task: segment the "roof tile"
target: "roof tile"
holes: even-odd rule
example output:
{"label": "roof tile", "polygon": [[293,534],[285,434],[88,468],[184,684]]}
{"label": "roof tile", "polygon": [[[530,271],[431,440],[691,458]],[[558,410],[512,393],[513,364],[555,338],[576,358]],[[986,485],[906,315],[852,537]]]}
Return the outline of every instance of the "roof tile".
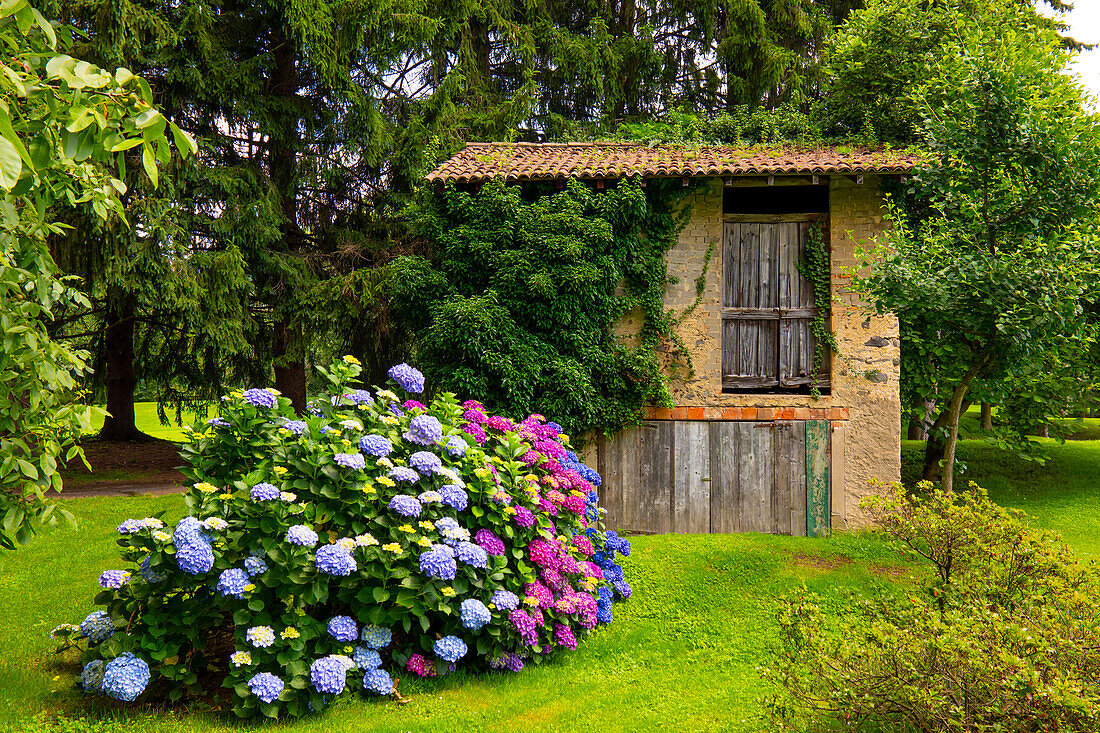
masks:
{"label": "roof tile", "polygon": [[712,176],[889,173],[907,173],[923,161],[919,155],[902,151],[825,147],[811,149],[703,146],[695,147],[667,146],[650,147],[639,143],[593,142],[589,143],[471,143],[428,175],[426,179],[431,182],[455,181],[468,182],[485,181],[499,176],[511,181],[555,180],[571,177],[590,179],[633,177],[699,177]]}

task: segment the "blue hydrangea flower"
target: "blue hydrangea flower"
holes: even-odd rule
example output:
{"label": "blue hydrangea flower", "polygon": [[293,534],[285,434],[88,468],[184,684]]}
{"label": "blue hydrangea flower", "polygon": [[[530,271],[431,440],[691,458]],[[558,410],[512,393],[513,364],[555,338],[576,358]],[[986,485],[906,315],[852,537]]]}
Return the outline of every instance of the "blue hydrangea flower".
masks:
{"label": "blue hydrangea flower", "polygon": [[386,437],[376,434],[370,434],[362,437],[359,442],[359,446],[360,450],[368,455],[380,458],[388,456],[392,452],[393,448],[391,443]]}
{"label": "blue hydrangea flower", "polygon": [[128,571],[113,569],[102,572],[98,581],[101,587],[109,589],[119,589],[129,581],[132,574]]}
{"label": "blue hydrangea flower", "polygon": [[355,404],[373,404],[374,400],[369,391],[360,389],[357,389],[343,396]]}
{"label": "blue hydrangea flower", "polygon": [[424,386],[424,375],[419,371],[406,363],[402,363],[390,368],[388,374],[401,388],[410,393],[417,394],[423,392]]}
{"label": "blue hydrangea flower", "polygon": [[410,517],[418,517],[422,510],[422,506],[416,497],[407,495],[397,495],[392,497],[388,504],[389,509],[403,516]]}
{"label": "blue hydrangea flower", "polygon": [[310,673],[311,681],[316,691],[321,693],[338,694],[342,692],[346,684],[346,665],[333,654],[316,660],[311,664]]}
{"label": "blue hydrangea flower", "polygon": [[273,408],[277,403],[277,397],[272,391],[265,389],[254,388],[244,391],[242,399],[247,403],[257,407],[266,408]]}
{"label": "blue hydrangea flower", "polygon": [[82,636],[89,639],[90,643],[95,644],[101,643],[111,637],[115,631],[114,626],[108,614],[103,610],[91,612],[80,624],[80,632]]}
{"label": "blue hydrangea flower", "polygon": [[365,457],[360,453],[338,453],[334,455],[334,461],[339,465],[348,468],[363,470],[365,467]]}
{"label": "blue hydrangea flower", "polygon": [[348,551],[338,545],[326,545],[316,550],[316,564],[319,571],[328,575],[346,577],[357,570],[356,561]]}
{"label": "blue hydrangea flower", "polygon": [[519,604],[519,599],[517,595],[509,591],[503,590],[499,590],[494,593],[490,600],[495,607],[501,610],[515,610]]}
{"label": "blue hydrangea flower", "polygon": [[597,590],[598,602],[605,602],[609,605],[613,598],[613,592],[608,586],[600,586]]}
{"label": "blue hydrangea flower", "polygon": [[268,501],[279,499],[280,490],[275,486],[269,483],[258,483],[250,489],[250,497],[256,501]]}
{"label": "blue hydrangea flower", "polygon": [[127,519],[115,529],[120,534],[133,534],[139,531],[143,528],[142,522],[140,520],[132,519]]}
{"label": "blue hydrangea flower", "polygon": [[207,541],[200,540],[189,543],[177,548],[175,557],[180,569],[189,574],[196,575],[208,572],[213,567],[214,559],[212,547]]}
{"label": "blue hydrangea flower", "polygon": [[195,517],[189,516],[182,519],[176,527],[173,533],[173,541],[177,547],[196,541],[201,541],[206,542],[210,540],[202,531],[202,526],[200,521]]}
{"label": "blue hydrangea flower", "polygon": [[446,443],[446,452],[453,457],[463,457],[465,454],[468,446],[467,442],[458,436],[451,436]]}
{"label": "blue hydrangea flower", "polygon": [[148,684],[150,677],[150,670],[146,662],[130,653],[124,653],[106,665],[103,676],[102,685],[104,692],[113,698],[130,703],[137,698]]}
{"label": "blue hydrangea flower", "polygon": [[458,637],[452,635],[441,638],[435,641],[433,645],[433,650],[436,656],[450,663],[454,663],[467,653],[467,645]]}
{"label": "blue hydrangea flower", "polygon": [[443,517],[434,523],[435,527],[445,539],[451,542],[470,541],[470,532],[465,528],[460,526],[455,518],[449,517]]}
{"label": "blue hydrangea flower", "polygon": [[598,605],[597,608],[596,618],[598,623],[604,624],[613,622],[613,613],[610,604],[605,605]]}
{"label": "blue hydrangea flower", "polygon": [[485,549],[476,544],[466,541],[460,541],[455,548],[455,554],[457,559],[475,568],[482,569],[486,568],[487,564],[487,553]]}
{"label": "blue hydrangea flower", "polygon": [[611,562],[610,567],[604,568],[604,575],[605,579],[612,582],[621,581],[624,579],[625,575],[621,566]]}
{"label": "blue hydrangea flower", "polygon": [[374,668],[366,671],[363,678],[363,686],[364,690],[371,691],[381,695],[388,695],[393,693],[393,682],[391,676],[382,669]]}
{"label": "blue hydrangea flower", "polygon": [[141,561],[139,568],[142,577],[148,584],[157,584],[164,581],[167,577],[167,574],[154,571],[151,565],[151,557],[147,556]]}
{"label": "blue hydrangea flower", "polygon": [[363,646],[357,646],[354,651],[352,658],[358,668],[365,670],[378,668],[381,664],[381,659],[378,652]]}
{"label": "blue hydrangea flower", "polygon": [[231,568],[224,571],[220,574],[216,589],[222,596],[231,596],[240,599],[244,598],[245,588],[250,582],[248,574],[244,570],[237,568]]}
{"label": "blue hydrangea flower", "polygon": [[302,435],[307,431],[308,427],[307,422],[295,420],[289,420],[281,426],[295,435]]}
{"label": "blue hydrangea flower", "polygon": [[289,528],[287,532],[287,541],[298,546],[309,547],[314,547],[317,543],[319,539],[317,534],[309,527],[305,525],[296,525]]}
{"label": "blue hydrangea flower", "polygon": [[388,409],[391,414],[396,417],[403,417],[405,414],[405,410],[400,406],[394,403],[389,405]]}
{"label": "blue hydrangea flower", "polygon": [[459,511],[466,510],[468,503],[468,497],[467,492],[455,485],[448,484],[441,487],[439,490],[443,503]]}
{"label": "blue hydrangea flower", "polygon": [[443,551],[433,549],[423,553],[419,557],[419,570],[427,576],[447,580],[453,580],[457,570],[457,565],[455,559]]}
{"label": "blue hydrangea flower", "polygon": [[416,483],[419,479],[419,475],[415,470],[401,466],[397,466],[390,469],[388,473],[388,477],[398,482]]}
{"label": "blue hydrangea flower", "polygon": [[454,548],[448,545],[444,544],[433,544],[429,550],[436,552],[440,552],[446,555],[447,557],[454,558],[455,556]]}
{"label": "blue hydrangea flower", "polygon": [[99,693],[103,691],[103,678],[105,670],[105,662],[100,659],[96,659],[85,665],[80,675],[81,686],[86,693]]}
{"label": "blue hydrangea flower", "polygon": [[216,427],[230,427],[231,425],[228,421],[220,417],[215,417],[209,419],[206,421],[208,425]]}
{"label": "blue hydrangea flower", "polygon": [[417,496],[418,501],[420,501],[422,505],[434,503],[442,503],[443,499],[439,492],[433,490],[429,490],[423,492]]}
{"label": "blue hydrangea flower", "polygon": [[369,649],[381,649],[390,644],[392,637],[392,633],[389,628],[374,626],[364,626],[361,632],[360,639]]}
{"label": "blue hydrangea flower", "polygon": [[425,476],[430,476],[438,469],[442,467],[442,462],[440,458],[432,452],[426,451],[417,451],[410,456],[409,461],[409,465],[421,474]]}
{"label": "blue hydrangea flower", "polygon": [[409,429],[402,435],[406,440],[419,445],[431,446],[437,444],[442,438],[443,431],[442,426],[438,419],[430,415],[425,414],[414,417],[410,422]]}
{"label": "blue hydrangea flower", "polygon": [[244,559],[244,568],[247,574],[251,577],[253,577],[267,571],[268,567],[263,559],[257,556],[250,556]]}
{"label": "blue hydrangea flower", "polygon": [[272,674],[265,672],[260,672],[253,676],[247,683],[250,690],[258,699],[265,703],[271,703],[277,699],[284,689],[284,682],[278,677]]}
{"label": "blue hydrangea flower", "polygon": [[616,595],[624,599],[628,599],[632,594],[632,587],[624,580],[619,579],[612,583]]}
{"label": "blue hydrangea flower", "polygon": [[479,629],[491,620],[491,613],[487,607],[479,600],[475,599],[465,599],[460,606],[460,618],[464,627],[473,630]]}
{"label": "blue hydrangea flower", "polygon": [[359,635],[359,631],[356,622],[351,617],[344,615],[333,616],[328,622],[327,627],[328,633],[338,641],[356,641]]}

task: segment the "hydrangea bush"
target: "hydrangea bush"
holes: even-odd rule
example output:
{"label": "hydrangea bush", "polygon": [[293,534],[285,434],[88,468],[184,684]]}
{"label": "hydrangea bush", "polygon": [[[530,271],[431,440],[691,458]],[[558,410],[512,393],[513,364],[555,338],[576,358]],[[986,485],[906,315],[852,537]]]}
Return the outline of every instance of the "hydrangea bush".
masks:
{"label": "hydrangea bush", "polygon": [[219,684],[234,691],[234,710],[241,716],[303,715],[352,690],[374,695],[392,695],[397,675],[438,676],[462,666],[517,671],[562,649],[571,650],[599,624],[612,621],[612,601],[631,595],[617,557],[630,555],[630,542],[602,529],[597,494],[600,475],[579,461],[559,427],[536,414],[518,423],[486,413],[480,404],[445,394],[426,405],[412,398],[423,390],[423,375],[404,363],[390,370],[391,389],[354,389],[360,366],[347,356],[323,372],[333,392],[311,403],[308,416],[297,416],[273,390],[250,389],[223,399],[221,414],[191,434],[183,451],[192,488],[185,496],[190,515],[171,528],[156,517],[126,521],[118,527],[122,556],[130,568],[104,571],[96,601],[103,606],[78,625],[62,624],[53,633],[86,650],[80,683],[86,691],[127,701],[209,694]]}

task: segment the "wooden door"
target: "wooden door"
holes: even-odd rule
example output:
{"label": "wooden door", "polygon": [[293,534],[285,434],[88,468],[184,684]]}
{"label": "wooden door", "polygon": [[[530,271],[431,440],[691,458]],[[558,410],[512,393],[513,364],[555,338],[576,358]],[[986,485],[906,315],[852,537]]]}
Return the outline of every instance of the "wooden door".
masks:
{"label": "wooden door", "polygon": [[[724,269],[722,367],[723,388],[727,390],[754,390],[770,388],[793,388],[809,385],[813,375],[813,361],[816,344],[811,325],[819,312],[815,306],[813,288],[799,270],[812,227],[820,220],[820,215],[727,216],[724,240]],[[828,386],[827,362],[818,376],[818,386]]]}

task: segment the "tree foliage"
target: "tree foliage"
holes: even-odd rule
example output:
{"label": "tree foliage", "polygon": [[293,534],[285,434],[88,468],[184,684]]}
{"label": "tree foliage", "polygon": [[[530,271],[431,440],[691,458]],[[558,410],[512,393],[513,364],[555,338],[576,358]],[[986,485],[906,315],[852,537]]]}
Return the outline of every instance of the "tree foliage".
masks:
{"label": "tree foliage", "polygon": [[1020,372],[1048,351],[1083,333],[1084,306],[1096,284],[1096,241],[1092,227],[1099,183],[1093,173],[1100,162],[1100,145],[1095,118],[1084,110],[1081,88],[1062,71],[1068,56],[1055,32],[1031,23],[1032,11],[1007,1],[992,7],[981,23],[954,25],[948,51],[921,94],[922,138],[931,158],[914,183],[913,192],[927,206],[895,213],[896,226],[873,274],[858,281],[867,298],[881,310],[897,312],[902,324],[911,390],[936,401],[938,408],[925,466],[925,478],[942,478],[945,489],[951,487],[959,415],[969,403],[968,391],[981,381]]}
{"label": "tree foliage", "polygon": [[121,197],[128,191],[120,173],[125,150],[141,150],[141,166],[155,185],[160,165],[169,160],[168,130],[185,155],[195,151],[194,141],[151,106],[150,86],[123,67],[112,73],[63,53],[72,41],[71,29],[55,26],[24,0],[0,7],[0,39],[8,59],[0,75],[0,327],[5,335],[0,343],[0,548],[28,541],[39,524],[56,522],[56,510],[46,499],[46,491],[62,489],[57,462],[80,455],[73,441],[90,426],[93,410],[77,403],[74,389],[86,366],[84,355],[52,340],[48,328],[57,311],[84,299],[60,276],[46,246],[46,237],[64,229],[56,219],[60,206],[89,209],[98,220],[125,222]]}

